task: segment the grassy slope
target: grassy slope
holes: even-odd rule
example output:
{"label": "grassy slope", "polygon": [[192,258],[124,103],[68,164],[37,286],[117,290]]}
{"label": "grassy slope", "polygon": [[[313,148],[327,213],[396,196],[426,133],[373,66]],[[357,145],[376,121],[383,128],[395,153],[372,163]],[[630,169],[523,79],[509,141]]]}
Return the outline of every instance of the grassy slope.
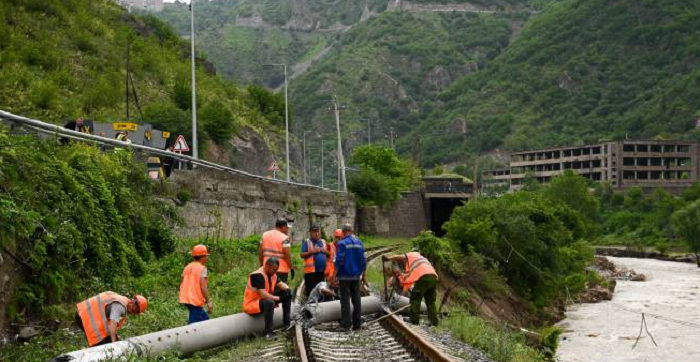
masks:
{"label": "grassy slope", "polygon": [[[174,133],[189,134],[189,77],[190,67],[187,43],[181,41],[171,28],[153,17],[127,14],[124,9],[109,1],[73,0],[68,1],[48,0],[9,0],[0,2],[0,108],[57,123],[79,116],[84,116],[103,122],[122,120],[125,115],[125,98],[124,91],[127,43],[131,44],[131,69],[140,104],[144,111],[144,121],[163,125]],[[268,122],[249,106],[246,93],[234,84],[206,73],[203,67],[198,67],[197,75],[201,138],[220,138],[222,131],[224,138],[241,125],[250,125],[257,129],[265,128]],[[222,106],[229,114],[220,120],[205,116],[213,105]],[[137,122],[141,121],[132,97],[131,115]]]}
{"label": "grassy slope", "polygon": [[316,129],[328,121],[327,107],[333,92],[338,94],[340,100],[347,108],[343,113],[345,131],[351,134],[351,138],[365,139],[366,123],[357,119],[368,118],[373,120],[372,131],[375,140],[388,135],[391,126],[400,134],[409,132],[417,123],[420,115],[429,112],[433,107],[436,94],[444,85],[430,79],[444,78],[443,82],[448,82],[481,66],[507,45],[510,34],[509,27],[509,17],[458,13],[440,14],[415,14],[403,12],[381,14],[356,27],[342,36],[333,53],[315,64],[310,71],[293,82],[291,86],[296,115]]}
{"label": "grassy slope", "polygon": [[[213,318],[241,312],[241,305],[248,274],[257,268],[257,236],[240,240],[191,240],[179,242],[176,251],[148,265],[145,276],[133,280],[115,291],[123,293],[139,292],[149,297],[149,311],[140,317],[130,317],[128,322],[120,332],[121,337],[125,338],[183,325],[187,319],[187,310],[177,304],[180,275],[184,267],[190,260],[188,253],[192,245],[201,242],[210,247],[211,259],[209,264],[212,299],[215,307]],[[20,345],[11,345],[0,349],[0,361],[45,361],[58,355],[85,347],[84,336],[72,327],[74,308],[73,304],[67,304],[55,309],[61,312],[55,316],[64,327],[71,327],[32,340],[28,343]],[[257,351],[264,344],[259,338],[253,338],[212,350],[198,353],[185,360],[194,362],[203,361],[212,362],[238,360]],[[366,246],[376,246],[406,242],[400,239],[363,238]],[[299,257],[300,247],[297,243],[293,247],[294,264],[298,266],[303,265]],[[180,361],[180,358],[173,354],[157,360],[163,362]],[[302,279],[299,274],[291,284],[295,287]],[[132,362],[145,361],[145,359],[138,359]]]}
{"label": "grassy slope", "polygon": [[[423,136],[424,161],[428,164],[457,159],[466,155],[496,148],[518,149],[561,144],[579,144],[608,138],[633,137],[651,137],[661,134],[677,136],[692,129],[699,111],[700,73],[697,66],[700,53],[699,32],[700,3],[674,0],[646,1],[567,0],[551,6],[527,25],[518,39],[482,72],[464,77],[441,96],[444,106],[424,119],[423,123],[413,134]],[[457,116],[468,120],[469,136],[450,135],[447,126]]]}

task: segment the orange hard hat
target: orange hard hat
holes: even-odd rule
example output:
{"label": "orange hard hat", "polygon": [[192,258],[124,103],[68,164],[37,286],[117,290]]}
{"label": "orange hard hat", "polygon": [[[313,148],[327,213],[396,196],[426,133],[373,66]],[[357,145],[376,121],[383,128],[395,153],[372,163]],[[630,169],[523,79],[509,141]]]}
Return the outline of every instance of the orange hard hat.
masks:
{"label": "orange hard hat", "polygon": [[341,229],[338,229],[334,230],[334,234],[333,232],[334,237],[342,237],[343,235],[343,233]]}
{"label": "orange hard hat", "polygon": [[207,256],[209,255],[207,247],[204,245],[200,244],[193,247],[191,255],[194,257],[199,256]]}
{"label": "orange hard hat", "polygon": [[144,297],[141,295],[136,294],[133,299],[135,299],[137,303],[138,309],[139,309],[138,314],[140,314],[146,311],[148,304],[148,300]]}

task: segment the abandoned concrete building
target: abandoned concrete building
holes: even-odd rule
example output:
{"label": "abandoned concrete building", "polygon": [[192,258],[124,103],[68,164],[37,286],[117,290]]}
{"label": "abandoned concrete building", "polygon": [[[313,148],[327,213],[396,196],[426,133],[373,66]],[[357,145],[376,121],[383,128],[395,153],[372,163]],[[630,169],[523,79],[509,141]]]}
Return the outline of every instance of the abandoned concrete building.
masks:
{"label": "abandoned concrete building", "polygon": [[509,167],[482,172],[481,189],[493,189],[515,191],[522,187],[527,178],[531,178],[541,183],[549,183],[552,178],[562,174],[567,170],[571,170],[593,181],[608,182],[616,189],[621,190],[631,187],[654,188],[661,187],[673,192],[679,192],[698,181],[698,141],[624,140],[576,147],[564,147],[525,151],[511,153]]}

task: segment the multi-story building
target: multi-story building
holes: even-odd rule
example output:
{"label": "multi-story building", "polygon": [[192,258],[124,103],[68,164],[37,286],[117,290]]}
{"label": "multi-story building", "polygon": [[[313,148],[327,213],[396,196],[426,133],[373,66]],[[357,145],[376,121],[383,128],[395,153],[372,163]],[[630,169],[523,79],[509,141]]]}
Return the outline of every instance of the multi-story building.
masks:
{"label": "multi-story building", "polygon": [[163,7],[163,0],[113,0],[117,3],[123,6],[128,9],[133,10],[137,10],[152,11],[157,12],[162,11]]}
{"label": "multi-story building", "polygon": [[625,140],[584,146],[555,148],[516,152],[511,154],[509,168],[482,172],[482,186],[487,187],[495,185],[508,185],[510,190],[520,189],[527,178],[532,178],[541,183],[548,183],[554,177],[561,174],[567,170],[571,170],[593,181],[607,181],[617,190],[635,186],[646,188],[662,187],[677,192],[699,181],[698,169],[699,149],[697,141]]}

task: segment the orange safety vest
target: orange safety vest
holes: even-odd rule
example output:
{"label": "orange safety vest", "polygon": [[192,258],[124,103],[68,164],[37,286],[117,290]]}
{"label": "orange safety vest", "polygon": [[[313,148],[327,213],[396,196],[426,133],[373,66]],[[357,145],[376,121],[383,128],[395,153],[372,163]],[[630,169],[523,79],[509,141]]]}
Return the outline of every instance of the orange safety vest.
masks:
{"label": "orange safety vest", "polygon": [[327,261],[326,265],[325,274],[324,272],[326,278],[329,278],[333,276],[335,269],[336,246],[336,244],[334,243],[328,243],[330,244],[326,244],[326,249],[330,251],[330,256],[327,256]]}
{"label": "orange safety vest", "polygon": [[406,253],[406,261],[404,278],[403,283],[404,291],[409,290],[411,286],[423,276],[426,275],[433,275],[437,276],[436,272],[429,261],[417,252]]}
{"label": "orange safety vest", "polygon": [[[107,306],[115,302],[119,303],[126,308],[130,301],[130,299],[110,291],[107,291],[86,300],[76,305],[85,333],[89,346],[93,346],[110,336],[108,324],[108,317],[106,313]],[[122,327],[126,320],[126,313],[117,324],[117,331]]]}
{"label": "orange safety vest", "polygon": [[265,281],[265,289],[269,294],[274,294],[277,282],[277,278],[276,274],[268,278],[264,271],[263,266],[249,275],[247,286],[244,293],[243,309],[245,313],[254,315],[261,313],[259,302],[261,298],[258,292],[258,289],[254,288],[251,283],[251,276],[257,274],[261,274]]}
{"label": "orange safety vest", "polygon": [[287,273],[290,271],[290,267],[284,258],[283,243],[290,238],[278,230],[271,230],[263,233],[261,242],[263,254],[263,267],[270,257],[275,257],[279,258],[280,263],[278,271],[280,273]]}
{"label": "orange safety vest", "polygon": [[206,303],[201,287],[201,277],[202,273],[206,268],[204,265],[197,261],[193,261],[186,266],[182,274],[182,282],[180,286],[179,297],[179,303],[192,305],[198,307],[202,307]]}
{"label": "orange safety vest", "polygon": [[[315,271],[315,256],[316,255],[312,254],[310,256],[304,259],[304,272],[307,273],[314,273]],[[307,243],[307,252],[313,245],[313,243],[310,239],[306,241]],[[326,242],[322,239],[320,239],[323,245],[322,246],[323,249],[326,249]],[[324,272],[325,274],[325,269]]]}

